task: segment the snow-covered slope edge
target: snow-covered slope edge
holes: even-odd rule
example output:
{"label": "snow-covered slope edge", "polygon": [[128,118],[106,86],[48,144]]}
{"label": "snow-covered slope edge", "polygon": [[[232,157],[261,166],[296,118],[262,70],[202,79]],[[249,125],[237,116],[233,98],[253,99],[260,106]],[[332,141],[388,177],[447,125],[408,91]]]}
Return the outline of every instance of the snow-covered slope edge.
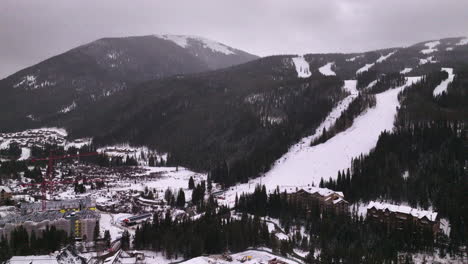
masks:
{"label": "snow-covered slope edge", "polygon": [[446,71],[448,74],[448,78],[442,81],[433,91],[433,96],[435,97],[440,95],[445,92],[447,92],[448,85],[452,82],[453,82],[454,78],[453,69],[451,68],[442,68],[442,71]]}

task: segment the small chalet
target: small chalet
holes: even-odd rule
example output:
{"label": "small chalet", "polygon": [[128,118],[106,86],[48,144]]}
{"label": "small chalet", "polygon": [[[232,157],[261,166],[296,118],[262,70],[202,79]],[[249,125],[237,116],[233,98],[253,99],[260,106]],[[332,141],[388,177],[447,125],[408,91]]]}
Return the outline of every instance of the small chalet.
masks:
{"label": "small chalet", "polygon": [[430,228],[433,232],[435,234],[441,231],[437,212],[416,209],[408,206],[388,204],[388,203],[371,202],[367,207],[367,217],[370,217],[376,221],[383,223],[385,223],[398,229],[402,229],[405,224],[409,223],[413,223],[417,225],[417,226]]}
{"label": "small chalet", "polygon": [[0,186],[0,204],[4,204],[9,200],[11,200],[12,196],[12,192],[10,188],[5,186]]}

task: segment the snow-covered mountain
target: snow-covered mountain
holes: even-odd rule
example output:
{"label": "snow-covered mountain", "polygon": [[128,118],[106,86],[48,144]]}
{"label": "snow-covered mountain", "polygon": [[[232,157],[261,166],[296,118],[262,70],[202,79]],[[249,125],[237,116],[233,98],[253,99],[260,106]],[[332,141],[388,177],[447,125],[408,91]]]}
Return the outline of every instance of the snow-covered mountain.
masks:
{"label": "snow-covered mountain", "polygon": [[133,86],[138,83],[150,80],[159,79],[180,74],[187,74],[219,69],[253,60],[258,57],[205,38],[190,36],[153,35],[147,36],[116,38],[105,38],[86,44],[22,70],[0,81],[0,113],[1,130],[25,127],[33,127],[35,122],[54,119],[58,116],[69,114],[92,103]]}
{"label": "snow-covered mountain", "polygon": [[[231,183],[264,173],[289,150],[291,146],[320,132],[322,128],[329,128],[347,106],[358,97],[357,93],[376,94],[376,107],[359,114],[354,124],[330,139],[329,145],[342,137],[342,142],[347,142],[353,138],[367,140],[357,148],[343,146],[336,143],[335,149],[342,149],[348,157],[340,161],[338,170],[345,168],[354,156],[367,152],[372,148],[381,132],[392,128],[398,93],[389,89],[403,86],[404,79],[434,75],[444,81],[439,88],[433,87],[428,100],[434,100],[434,94],[463,92],[458,90],[450,92],[450,85],[459,78],[463,78],[468,58],[468,45],[463,37],[422,42],[405,48],[396,48],[349,54],[316,54],[272,56],[255,60],[229,68],[206,72],[164,77],[176,73],[171,72],[117,93],[111,93],[100,100],[92,100],[84,107],[80,107],[80,101],[70,98],[59,107],[49,103],[58,97],[41,97],[39,91],[51,94],[58,91],[41,86],[44,81],[38,77],[16,78],[23,76],[34,67],[20,72],[2,81],[15,83],[8,88],[25,97],[11,97],[4,102],[16,104],[15,112],[5,108],[2,125],[6,128],[14,129],[7,125],[13,123],[26,126],[35,123],[45,126],[65,127],[72,137],[79,138],[94,137],[96,144],[107,145],[126,143],[149,146],[164,153],[169,153],[168,161],[198,170],[221,169],[228,165],[232,174]],[[104,39],[70,51],[69,56],[61,55],[42,63],[52,65],[60,60],[70,61],[70,72],[87,72],[89,77],[105,72],[100,68],[77,68],[75,62],[89,57],[96,58],[98,54],[105,54],[104,59],[96,60],[110,71],[119,70],[120,66],[112,67],[108,61],[121,62],[124,69],[119,76],[139,76],[141,81],[148,77],[148,69],[144,67],[148,61],[142,58],[143,64],[131,63],[137,55],[150,54],[153,46],[158,44],[158,56],[169,56],[165,62],[158,65],[168,70],[178,65],[187,69],[203,60],[206,69],[215,68],[219,57],[242,56],[242,52],[216,42],[193,36],[158,35],[138,38]],[[318,177],[300,178],[311,171],[305,166],[302,173],[295,173],[302,183],[316,181],[323,177],[333,177],[337,175],[332,171],[317,170]],[[451,109],[446,111],[452,120],[460,117],[465,110]],[[371,126],[376,130],[358,128],[354,131],[347,131],[362,123]],[[35,95],[36,102],[21,103],[21,99],[31,95]],[[324,155],[314,149],[325,147],[319,144],[312,149],[313,157]],[[75,80],[68,83],[73,87],[81,87],[81,81]],[[116,52],[114,41],[126,52]],[[48,76],[54,76],[54,67],[48,67]],[[22,114],[20,118],[11,118],[11,112]],[[443,76],[448,71],[443,69],[450,69],[448,79]],[[296,170],[300,170],[299,165],[291,165]],[[353,122],[354,118],[348,118],[347,123]],[[126,54],[136,54],[132,58]],[[170,54],[183,54],[176,57]],[[163,50],[172,52],[163,54]],[[166,63],[175,60],[174,64]]]}

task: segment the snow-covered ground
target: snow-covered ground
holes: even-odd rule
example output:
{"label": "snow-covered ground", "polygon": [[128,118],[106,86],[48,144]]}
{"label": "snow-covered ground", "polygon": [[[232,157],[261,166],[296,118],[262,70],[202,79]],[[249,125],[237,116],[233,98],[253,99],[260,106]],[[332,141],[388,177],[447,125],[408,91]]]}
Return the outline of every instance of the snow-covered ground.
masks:
{"label": "snow-covered ground", "polygon": [[67,113],[73,110],[77,107],[77,105],[74,100],[71,104],[65,107],[58,112],[61,113]]}
{"label": "snow-covered ground", "polygon": [[424,59],[420,59],[419,61],[420,66],[421,65],[429,63],[435,63],[438,61],[435,61],[433,56],[431,56]]}
{"label": "snow-covered ground", "polygon": [[21,150],[21,155],[19,159],[20,160],[24,160],[29,159],[29,158],[31,154],[31,149],[26,147],[22,147]]}
{"label": "snow-covered ground", "polygon": [[421,53],[425,54],[429,54],[434,52],[437,51],[437,48],[434,48],[440,44],[440,41],[431,41],[433,42],[429,42],[424,44],[427,48],[420,51]]}
{"label": "snow-covered ground", "polygon": [[435,97],[440,95],[445,92],[447,92],[448,85],[452,82],[453,82],[455,76],[453,73],[453,69],[451,68],[442,68],[442,71],[446,71],[448,74],[448,78],[442,81],[433,91],[433,96]]}
{"label": "snow-covered ground", "polygon": [[468,45],[468,38],[464,38],[462,39],[457,43],[456,44],[457,46]]}
{"label": "snow-covered ground", "polygon": [[366,90],[370,89],[377,84],[378,80],[373,80],[375,81],[370,82],[366,88],[365,87]]}
{"label": "snow-covered ground", "polygon": [[334,64],[334,62],[330,62],[328,63],[323,66],[319,68],[319,72],[322,74],[326,76],[335,76],[336,74],[331,68]]}
{"label": "snow-covered ground", "polygon": [[307,78],[311,76],[310,67],[309,63],[305,60],[303,56],[300,56],[292,58],[292,61],[295,66],[295,68],[299,78]]}
{"label": "snow-covered ground", "polygon": [[361,68],[357,70],[356,74],[359,74],[367,71],[376,64],[374,63],[369,63],[371,64],[367,64],[365,65]]}
{"label": "snow-covered ground", "polygon": [[378,58],[376,62],[377,63],[381,63],[388,59],[388,58],[396,53],[396,51],[392,51],[394,52],[391,52],[386,55],[380,55],[382,56]]}
{"label": "snow-covered ground", "polygon": [[167,160],[167,153],[159,153],[155,150],[142,146],[138,147],[134,146],[130,146],[129,144],[117,144],[115,145],[103,147],[98,149],[97,152],[105,154],[110,157],[121,157],[125,163],[127,157],[133,158],[137,160],[138,164],[144,166],[149,165],[149,157],[152,156],[156,159],[160,161],[162,160],[165,161]]}
{"label": "snow-covered ground", "polygon": [[[100,226],[101,237],[103,235],[105,230],[108,230],[111,236],[111,240],[113,241],[121,237],[123,232],[126,228],[121,225],[121,221],[126,218],[133,216],[132,214],[112,214],[108,213],[100,212],[101,217],[99,222]],[[127,229],[132,236],[133,233],[134,235],[134,231],[131,229]]]}
{"label": "snow-covered ground", "polygon": [[187,48],[190,44],[190,40],[199,42],[204,48],[212,50],[214,52],[222,53],[226,55],[234,54],[235,53],[232,49],[225,45],[218,42],[213,41],[209,39],[197,36],[179,35],[156,35],[156,37],[171,41],[183,48]]}
{"label": "snow-covered ground", "polygon": [[182,261],[183,259],[179,257],[178,259],[167,259],[161,252],[157,252],[146,250],[142,250],[144,251],[139,251],[142,252],[144,254],[145,258],[145,263],[148,264],[167,264],[179,261]]}
{"label": "snow-covered ground", "polygon": [[[17,132],[7,133],[0,133],[0,149],[8,148],[11,143],[18,143],[22,147],[26,148],[27,147],[29,148],[33,146],[42,146],[46,144],[57,144],[58,146],[62,146],[66,149],[72,146],[78,147],[78,148],[91,143],[91,138],[77,139],[69,141],[66,140],[68,134],[66,130],[62,128],[50,127],[42,127],[44,128],[30,129],[26,130]],[[27,152],[23,152],[26,157]]]}
{"label": "snow-covered ground", "polygon": [[393,51],[386,55],[382,55],[375,61],[377,62],[367,64],[362,67],[361,68],[357,70],[356,74],[359,74],[367,71],[375,65],[375,64],[384,62],[386,60],[391,56],[397,52],[395,51]]}
{"label": "snow-covered ground", "polygon": [[[411,254],[410,252],[411,259],[414,261],[411,263],[420,264],[430,263],[439,264],[457,264],[468,263],[468,259],[466,255],[462,256],[451,256],[447,254],[443,257],[440,256],[438,250],[437,252],[431,253],[419,253]],[[407,254],[401,254],[399,255],[403,255],[402,258],[405,259]]]}
{"label": "snow-covered ground", "polygon": [[401,72],[400,70],[400,74],[404,74],[408,73],[412,71],[412,68],[404,68]]}
{"label": "snow-covered ground", "polygon": [[[212,263],[225,264],[230,263],[235,264],[246,263],[251,264],[255,264],[268,263],[268,261],[275,258],[289,264],[301,263],[299,261],[277,256],[272,254],[268,252],[268,248],[263,251],[257,250],[249,250],[242,252],[230,255],[232,257],[232,261],[228,261],[223,259],[220,255],[206,256],[197,257],[183,262],[180,264],[214,264]],[[248,260],[246,261],[242,259]]]}
{"label": "snow-covered ground", "polygon": [[357,55],[359,56],[356,56],[346,59],[347,62],[353,62],[358,58],[362,57],[362,55]]}
{"label": "snow-covered ground", "polygon": [[[397,96],[399,92],[408,86],[420,80],[420,77],[407,77],[405,85],[384,92],[376,95],[376,106],[367,110],[367,111],[356,118],[352,126],[346,130],[336,135],[324,143],[310,147],[311,140],[319,135],[322,127],[330,127],[334,122],[344,108],[338,110],[334,109],[330,115],[319,128],[314,135],[305,138],[295,145],[281,158],[276,162],[271,170],[261,177],[252,180],[245,184],[242,184],[231,187],[225,194],[225,202],[230,206],[234,200],[236,195],[239,195],[244,192],[253,192],[256,184],[262,184],[266,185],[267,189],[272,190],[279,186],[302,186],[310,184],[318,185],[321,179],[336,178],[338,171],[346,169],[350,167],[352,158],[368,153],[376,144],[379,136],[385,130],[392,130],[397,108],[399,104]],[[356,81],[345,81],[348,88],[355,89]]]}

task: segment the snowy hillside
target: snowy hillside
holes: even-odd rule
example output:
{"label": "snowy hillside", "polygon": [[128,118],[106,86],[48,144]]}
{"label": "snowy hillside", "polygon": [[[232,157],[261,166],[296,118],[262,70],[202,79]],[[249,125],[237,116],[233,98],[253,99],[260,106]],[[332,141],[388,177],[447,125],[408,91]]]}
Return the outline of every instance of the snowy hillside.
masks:
{"label": "snowy hillside", "polygon": [[407,79],[407,83],[403,86],[376,95],[377,103],[376,107],[370,109],[362,115],[357,118],[352,126],[344,132],[340,133],[325,143],[312,147],[306,147],[297,152],[289,152],[285,154],[284,161],[280,161],[276,163],[272,170],[265,175],[264,183],[270,188],[274,188],[277,185],[301,185],[314,183],[317,186],[321,178],[327,179],[336,177],[339,170],[347,169],[351,163],[351,159],[363,153],[368,153],[375,145],[379,136],[382,131],[392,129],[397,106],[399,105],[397,96],[400,91],[411,84],[420,79],[413,77]]}
{"label": "snowy hillside", "polygon": [[346,97],[329,115],[313,135],[304,138],[297,144],[291,147],[289,151],[281,158],[275,162],[273,168],[264,175],[245,184],[241,184],[230,188],[225,194],[226,203],[231,205],[236,195],[246,192],[253,192],[256,184],[264,184],[270,191],[279,186],[303,186],[311,184],[318,186],[321,179],[336,178],[338,171],[349,168],[352,158],[368,153],[375,145],[381,132],[392,130],[397,108],[399,104],[397,96],[403,89],[420,80],[420,77],[407,77],[405,85],[381,93],[376,95],[377,103],[375,107],[368,110],[355,119],[352,126],[324,143],[311,147],[310,142],[319,135],[323,128],[328,128],[333,125],[336,120],[357,94],[355,81],[345,81],[345,89],[351,92],[350,96]]}

